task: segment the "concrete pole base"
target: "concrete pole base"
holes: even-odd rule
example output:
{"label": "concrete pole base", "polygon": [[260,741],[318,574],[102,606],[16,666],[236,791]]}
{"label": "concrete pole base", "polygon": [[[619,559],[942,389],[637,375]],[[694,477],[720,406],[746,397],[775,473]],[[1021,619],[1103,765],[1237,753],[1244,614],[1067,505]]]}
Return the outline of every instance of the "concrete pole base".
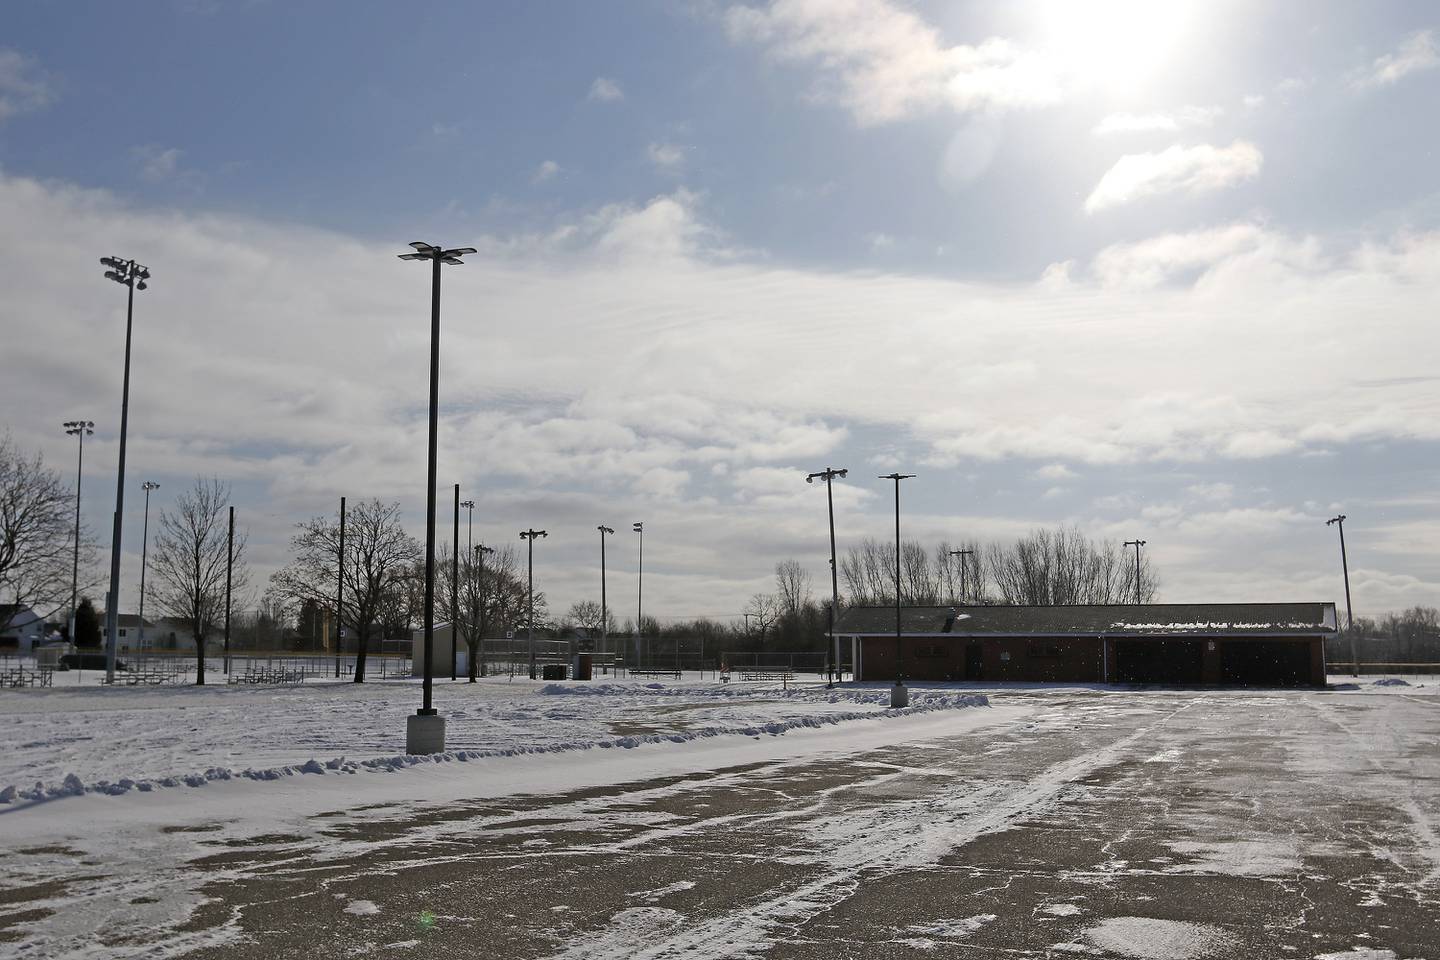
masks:
{"label": "concrete pole base", "polygon": [[891,708],[904,708],[909,706],[909,695],[908,688],[902,684],[897,682],[891,689]]}
{"label": "concrete pole base", "polygon": [[445,720],[443,716],[433,715],[410,715],[407,719],[407,738],[406,753],[413,755],[422,755],[443,752],[445,748]]}

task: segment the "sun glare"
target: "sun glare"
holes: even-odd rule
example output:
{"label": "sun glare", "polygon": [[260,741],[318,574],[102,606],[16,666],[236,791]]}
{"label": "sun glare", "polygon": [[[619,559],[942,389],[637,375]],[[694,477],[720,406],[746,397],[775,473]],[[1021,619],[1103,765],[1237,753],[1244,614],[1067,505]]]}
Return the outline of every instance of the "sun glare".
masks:
{"label": "sun glare", "polygon": [[1038,0],[1036,7],[1037,28],[1043,47],[1059,61],[1062,70],[1079,82],[1112,94],[1124,94],[1158,77],[1182,46],[1187,33],[1195,24],[1197,4],[1188,0]]}

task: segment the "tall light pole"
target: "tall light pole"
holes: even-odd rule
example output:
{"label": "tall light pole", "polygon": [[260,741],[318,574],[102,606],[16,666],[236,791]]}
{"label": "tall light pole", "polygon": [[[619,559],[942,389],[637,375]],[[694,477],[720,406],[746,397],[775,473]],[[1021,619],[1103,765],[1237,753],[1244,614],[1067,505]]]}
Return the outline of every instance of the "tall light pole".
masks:
{"label": "tall light pole", "polygon": [[896,678],[892,694],[892,707],[908,707],[908,691],[903,682],[903,659],[901,581],[900,493],[900,481],[914,477],[914,475],[903,475],[896,472],[878,479],[891,479],[894,483],[895,497],[895,614],[896,636]]}
{"label": "tall light pole", "polygon": [[605,539],[607,535],[613,535],[615,531],[607,526],[600,524],[597,528],[600,534],[602,585],[602,622],[601,626],[602,638],[601,646],[602,652],[608,653],[608,613],[606,583],[606,564]]}
{"label": "tall light pole", "polygon": [[78,453],[74,541],[70,622],[68,630],[70,643],[78,648],[76,643],[75,630],[78,587],[78,560],[80,539],[81,489],[83,477],[83,445],[85,436],[93,434],[93,421],[75,420],[63,423],[66,434],[78,437]]}
{"label": "tall light pole", "polygon": [[827,467],[824,471],[813,473],[806,476],[806,482],[813,484],[816,479],[823,479],[826,487],[829,522],[830,552],[830,566],[832,577],[832,601],[830,605],[828,622],[833,654],[833,680],[827,683],[827,688],[833,687],[833,683],[841,681],[842,677],[840,668],[841,656],[839,637],[835,633],[835,625],[838,614],[838,580],[832,485],[833,479],[847,477],[848,470]]}
{"label": "tall light pole", "polygon": [[520,533],[520,537],[527,542],[528,557],[527,590],[527,602],[529,673],[530,679],[536,679],[536,653],[534,633],[533,584],[533,542],[538,537],[548,537],[547,531],[530,529]]}
{"label": "tall light pole", "polygon": [[457,680],[458,641],[460,636],[459,615],[459,597],[458,588],[459,556],[458,541],[460,498],[460,484],[454,483],[454,508],[452,542],[451,639],[451,681]]}
{"label": "tall light pole", "polygon": [[[340,679],[342,671],[343,631],[343,591],[345,556],[346,497],[342,495],[340,503],[339,536],[338,547],[336,632],[335,679]],[[357,654],[357,671],[356,682],[363,682],[363,672]]]}
{"label": "tall light pole", "polygon": [[461,256],[476,253],[475,247],[444,249],[419,241],[409,244],[415,252],[398,255],[404,260],[430,260],[432,265],[431,351],[430,364],[426,542],[424,605],[424,656],[423,705],[416,715],[407,718],[407,753],[440,753],[444,748],[445,724],[432,705],[433,668],[434,584],[434,543],[439,371],[441,264],[457,265],[463,262]]}
{"label": "tall light pole", "polygon": [[1147,541],[1138,539],[1131,541],[1125,541],[1124,546],[1135,546],[1135,601],[1137,605],[1143,603],[1141,588],[1141,548],[1145,546]]}
{"label": "tall light pole", "polygon": [[641,639],[643,632],[643,537],[644,527],[643,522],[634,522],[631,529],[639,535],[639,552],[637,586],[637,614],[635,640],[635,650],[636,664],[641,666]]}
{"label": "tall light pole", "polygon": [[126,449],[128,420],[128,402],[134,294],[136,290],[146,290],[150,273],[148,269],[134,261],[113,257],[103,257],[99,262],[108,269],[103,276],[127,286],[127,311],[119,453],[117,473],[117,489],[112,536],[110,582],[107,609],[106,683],[113,683],[118,634],[120,563],[121,550]]}
{"label": "tall light pole", "polygon": [[[472,549],[477,566],[476,592],[477,596],[477,609],[472,612],[472,619],[478,633],[477,644],[480,654],[478,658],[481,675],[484,675],[484,660],[485,606],[483,573],[484,553],[495,553],[494,549],[481,544],[475,544]],[[475,665],[471,663],[469,673],[470,682],[475,682]]]}
{"label": "tall light pole", "polygon": [[151,492],[161,487],[157,482],[146,481],[141,485],[145,495],[144,521],[142,527],[142,574],[140,583],[139,626],[139,645],[142,656],[145,652],[145,620],[144,616],[145,600],[145,591],[148,545],[148,509]]}
{"label": "tall light pole", "polygon": [[973,557],[974,553],[974,549],[962,549],[949,551],[951,556],[959,557],[960,571],[960,599],[961,605],[965,605],[966,601],[966,557]]}
{"label": "tall light pole", "polygon": [[1347,608],[1347,634],[1352,657],[1352,676],[1358,677],[1358,650],[1353,631],[1353,612],[1351,604],[1351,596],[1348,578],[1348,562],[1346,551],[1343,528],[1343,524],[1347,517],[1343,513],[1326,521],[1327,526],[1336,525],[1338,529],[1342,556],[1342,569],[1344,580]]}
{"label": "tall light pole", "polygon": [[233,537],[234,531],[234,508],[232,504],[228,511],[226,580],[225,593],[223,667],[226,674],[230,673],[231,608],[232,604]]}

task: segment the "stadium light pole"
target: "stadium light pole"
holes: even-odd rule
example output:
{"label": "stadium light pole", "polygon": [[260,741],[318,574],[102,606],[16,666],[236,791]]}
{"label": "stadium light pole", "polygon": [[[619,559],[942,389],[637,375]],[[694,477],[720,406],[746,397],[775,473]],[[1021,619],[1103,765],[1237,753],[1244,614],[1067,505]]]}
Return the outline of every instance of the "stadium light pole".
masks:
{"label": "stadium light pole", "polygon": [[[335,663],[335,679],[340,679],[342,670],[343,634],[343,587],[345,556],[345,535],[347,498],[342,495],[340,503],[337,579],[336,646]],[[359,668],[357,653],[357,673]],[[362,680],[363,676],[356,679]]]}
{"label": "stadium light pole", "polygon": [[1139,539],[1131,541],[1125,541],[1124,546],[1135,546],[1135,602],[1138,605],[1143,603],[1141,591],[1141,548],[1145,546],[1147,541]]}
{"label": "stadium light pole", "polygon": [[631,529],[638,534],[639,541],[637,588],[637,614],[635,640],[635,646],[636,666],[641,665],[641,648],[643,629],[643,539],[644,526],[643,522],[634,522]]}
{"label": "stadium light pole", "polygon": [[467,510],[467,552],[473,552],[473,510],[476,503],[472,500],[464,500],[459,503],[459,506]]}
{"label": "stadium light pole", "polygon": [[966,601],[966,558],[974,556],[974,550],[970,549],[962,549],[949,551],[950,555],[959,557],[960,571],[960,599],[961,605],[965,605]]}
{"label": "stadium light pole", "polygon": [[476,253],[476,249],[467,247],[446,249],[418,241],[410,244],[414,252],[397,255],[403,260],[430,260],[432,264],[431,343],[429,401],[426,548],[424,603],[424,663],[422,707],[415,715],[407,718],[407,753],[440,753],[444,749],[445,723],[433,706],[434,548],[436,496],[436,462],[438,415],[441,264],[458,265],[462,263],[461,256]]}
{"label": "stadium light pole", "polygon": [[602,652],[608,653],[608,613],[606,583],[606,562],[605,539],[607,535],[611,535],[615,533],[614,529],[602,524],[596,527],[600,534],[602,586],[602,622],[601,626],[602,638],[601,644]]}
{"label": "stadium light pole", "polygon": [[829,561],[832,577],[832,600],[828,618],[833,660],[833,679],[827,682],[827,688],[833,688],[834,683],[842,680],[840,669],[841,655],[839,638],[835,633],[835,627],[838,614],[838,580],[832,485],[833,479],[847,477],[848,470],[828,467],[824,470],[806,475],[806,482],[812,484],[817,479],[823,479],[826,487],[829,523],[830,555]]}
{"label": "stadium light pole", "polygon": [[[472,611],[472,618],[479,634],[478,645],[481,655],[479,659],[479,668],[482,676],[484,675],[485,663],[483,655],[484,643],[484,628],[483,624],[484,608],[484,597],[483,592],[484,586],[483,573],[484,553],[495,553],[494,549],[481,544],[475,544],[472,549],[473,555],[477,564],[477,583],[476,588],[478,609]],[[469,682],[475,682],[475,669],[473,665],[469,672],[470,678]]]}
{"label": "stadium light pole", "polygon": [[1353,632],[1353,612],[1351,604],[1351,596],[1348,578],[1348,563],[1343,528],[1344,521],[1348,518],[1343,513],[1326,521],[1327,526],[1334,525],[1338,528],[1342,559],[1342,566],[1347,606],[1347,626],[1346,631],[1352,656],[1352,677],[1358,677],[1358,649]]}
{"label": "stadium light pole", "polygon": [[112,257],[104,257],[99,260],[107,269],[104,276],[127,287],[127,310],[119,452],[117,474],[117,491],[112,534],[110,584],[107,602],[106,683],[113,683],[118,635],[120,561],[121,553],[126,451],[128,420],[128,403],[134,296],[136,290],[146,290],[150,273],[148,269],[135,261]]}
{"label": "stadium light pole", "polygon": [[900,481],[916,476],[896,473],[879,477],[879,479],[891,479],[894,483],[895,499],[895,617],[897,646],[896,653],[896,678],[892,693],[892,707],[908,707],[908,691],[903,682],[903,650],[902,627],[900,506]]}
{"label": "stadium light pole", "polygon": [[140,583],[139,622],[139,643],[141,654],[145,654],[145,620],[144,616],[146,589],[146,574],[148,555],[148,510],[151,492],[161,487],[158,483],[151,481],[144,481],[142,486],[145,496],[144,518],[142,526],[142,574]]}
{"label": "stadium light pole", "polygon": [[460,483],[455,483],[453,488],[454,496],[454,506],[452,540],[452,549],[451,626],[451,654],[450,661],[452,682],[457,679],[457,670],[459,627],[459,596],[458,589],[459,557],[458,542],[460,499]]}
{"label": "stadium light pole", "polygon": [[538,537],[548,537],[546,531],[532,529],[520,532],[520,537],[527,542],[528,557],[527,588],[527,615],[528,625],[527,632],[529,663],[529,675],[532,680],[536,679],[536,653],[534,633],[533,592],[533,542]]}
{"label": "stadium light pole", "polygon": [[83,477],[83,445],[85,436],[93,434],[94,421],[74,420],[63,423],[66,434],[78,437],[78,447],[77,478],[73,554],[71,607],[68,639],[73,646],[76,642],[75,633],[75,625],[78,589],[78,559],[80,539],[81,489]]}
{"label": "stadium light pole", "polygon": [[232,590],[233,552],[234,524],[234,509],[233,504],[228,510],[227,552],[226,575],[223,650],[223,671],[228,675],[230,671],[230,657]]}

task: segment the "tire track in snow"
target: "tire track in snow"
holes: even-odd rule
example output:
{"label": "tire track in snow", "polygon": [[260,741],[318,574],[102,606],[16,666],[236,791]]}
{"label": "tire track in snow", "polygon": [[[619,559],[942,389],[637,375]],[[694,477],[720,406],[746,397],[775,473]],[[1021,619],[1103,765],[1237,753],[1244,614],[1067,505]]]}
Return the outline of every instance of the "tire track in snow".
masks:
{"label": "tire track in snow", "polygon": [[774,947],[780,929],[797,929],[855,892],[864,876],[893,875],[929,865],[982,836],[1007,830],[1019,819],[1050,807],[1070,784],[1120,760],[1128,751],[1199,700],[1192,699],[1155,721],[1101,749],[1046,768],[1022,783],[999,784],[960,796],[931,795],[903,801],[883,801],[864,810],[846,810],[844,817],[815,821],[816,845],[825,851],[824,872],[808,880],[776,889],[716,917],[689,918],[673,911],[648,910],[642,919],[629,909],[615,914],[605,929],[572,938],[566,950],[552,955],[557,960],[660,960],[664,958],[755,957]]}

